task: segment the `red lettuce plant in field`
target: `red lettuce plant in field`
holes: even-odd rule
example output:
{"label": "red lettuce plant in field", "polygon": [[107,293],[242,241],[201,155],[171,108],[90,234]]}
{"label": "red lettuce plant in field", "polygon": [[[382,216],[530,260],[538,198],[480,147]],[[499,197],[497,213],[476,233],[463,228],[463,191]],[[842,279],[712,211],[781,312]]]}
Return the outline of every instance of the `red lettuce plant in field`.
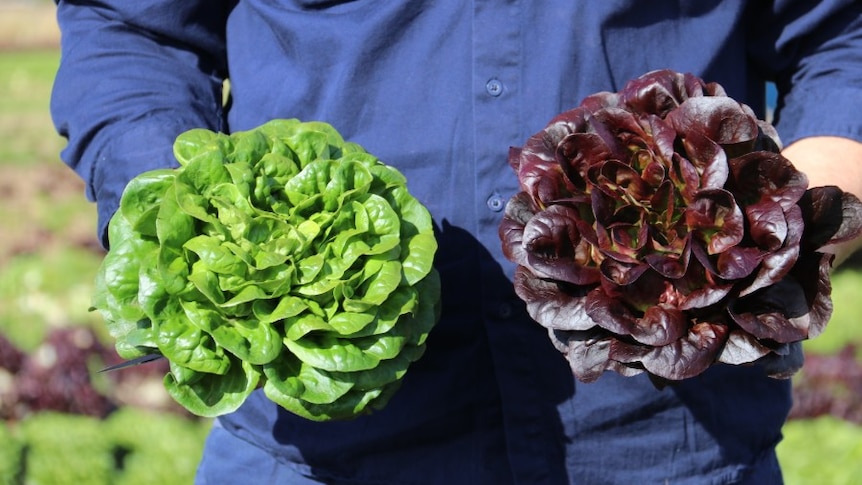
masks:
{"label": "red lettuce plant in field", "polygon": [[804,369],[794,378],[793,395],[793,405],[788,419],[807,419],[827,415],[862,425],[862,365],[857,358],[858,351],[856,345],[848,344],[834,355],[807,355]]}
{"label": "red lettuce plant in field", "polygon": [[100,343],[91,329],[84,327],[53,328],[38,348],[28,354],[21,351],[0,334],[0,377],[6,376],[0,380],[0,419],[13,420],[21,419],[34,412],[47,410],[104,417],[115,408],[110,399],[95,388],[91,379],[89,364],[92,360],[101,360],[110,355],[109,350]]}
{"label": "red lettuce plant in field", "polygon": [[30,352],[24,352],[0,332],[0,420],[17,421],[37,412],[48,411],[104,417],[111,413],[119,406],[128,405],[162,411],[186,414],[184,409],[178,405],[165,393],[162,385],[163,377],[168,368],[167,361],[129,368],[121,372],[101,374],[105,379],[94,379],[95,371],[107,365],[119,364],[123,360],[113,348],[105,346],[90,327],[74,325],[51,329],[39,346]]}
{"label": "red lettuce plant in field", "polygon": [[582,381],[594,381],[607,369],[629,376],[644,372],[664,380],[680,380],[697,375],[716,363],[740,365],[761,361],[773,377],[788,377],[802,365],[797,342],[820,334],[832,313],[830,272],[833,256],[822,248],[855,237],[862,228],[862,203],[835,187],[808,188],[807,178],[780,154],[778,138],[772,126],[756,118],[751,108],[728,97],[721,86],[690,75],[665,70],[652,72],[628,83],[620,92],[592,94],[577,107],[556,117],[521,148],[512,148],[509,161],[519,178],[521,191],[509,201],[499,231],[506,257],[517,264],[514,287],[534,320],[548,329],[555,346],[566,356],[575,375]]}

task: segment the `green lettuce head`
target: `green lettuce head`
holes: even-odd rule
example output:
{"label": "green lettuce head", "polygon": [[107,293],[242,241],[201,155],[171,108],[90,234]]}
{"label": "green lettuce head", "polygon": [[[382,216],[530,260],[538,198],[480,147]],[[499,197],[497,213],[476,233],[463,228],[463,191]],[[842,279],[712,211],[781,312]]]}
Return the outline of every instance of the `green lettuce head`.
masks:
{"label": "green lettuce head", "polygon": [[110,246],[97,277],[93,307],[103,314],[120,356],[130,359],[153,353],[164,355],[171,363],[164,385],[172,397],[195,415],[215,416],[234,411],[259,386],[271,400],[293,413],[314,420],[346,419],[383,407],[397,389],[410,364],[422,356],[427,335],[439,318],[440,280],[432,265],[437,246],[429,211],[408,192],[404,176],[355,144],[344,141],[336,130],[326,123],[276,119],[255,129],[228,135],[197,128],[179,135],[173,148],[180,167],[144,172],[129,183],[109,227]]}

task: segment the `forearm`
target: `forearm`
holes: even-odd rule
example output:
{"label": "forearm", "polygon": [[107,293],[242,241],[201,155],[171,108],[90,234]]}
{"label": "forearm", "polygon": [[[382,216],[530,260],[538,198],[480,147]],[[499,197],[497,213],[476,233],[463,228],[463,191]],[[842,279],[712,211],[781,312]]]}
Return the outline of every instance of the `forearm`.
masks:
{"label": "forearm", "polygon": [[[218,13],[219,3],[200,5],[194,2],[115,2],[74,2],[60,1],[58,7],[58,20],[62,35],[62,56],[53,91],[51,109],[58,132],[69,140],[61,158],[86,182],[88,197],[98,203],[99,235],[104,236],[107,223],[127,182],[140,172],[173,164],[172,140],[181,132],[193,127],[220,128],[221,110],[221,80],[218,74],[223,68],[223,15]],[[216,13],[200,13],[206,6]]]}
{"label": "forearm", "polygon": [[[783,155],[789,159],[797,168],[806,173],[809,179],[809,187],[832,185],[837,186],[843,190],[862,198],[862,143],[848,138],[829,136],[815,136],[801,139],[787,146],[783,151]],[[841,262],[862,246],[862,237],[834,248],[836,255],[836,265]]]}

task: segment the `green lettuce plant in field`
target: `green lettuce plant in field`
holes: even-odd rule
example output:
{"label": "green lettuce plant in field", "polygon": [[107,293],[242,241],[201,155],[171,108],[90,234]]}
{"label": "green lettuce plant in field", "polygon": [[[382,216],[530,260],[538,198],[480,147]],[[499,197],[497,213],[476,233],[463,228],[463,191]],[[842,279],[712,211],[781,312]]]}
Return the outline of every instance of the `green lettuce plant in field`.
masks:
{"label": "green lettuce plant in field", "polygon": [[112,440],[103,431],[100,420],[86,416],[47,412],[33,415],[22,422],[19,433],[26,445],[26,453],[22,455],[27,484],[77,485],[81,484],[96,485],[110,485],[114,467],[112,448]]}
{"label": "green lettuce plant in field", "polygon": [[15,483],[21,471],[21,465],[20,465],[23,447],[23,443],[14,435],[12,434],[6,426],[0,426],[0,443],[4,443],[0,448],[0,483],[7,484]]}
{"label": "green lettuce plant in field", "polygon": [[0,483],[11,485],[101,485],[176,484],[192,483],[203,448],[204,440],[210,426],[207,420],[191,420],[179,415],[156,413],[125,406],[104,419],[88,416],[51,412],[34,413],[13,424],[0,425]]}
{"label": "green lettuce plant in field", "polygon": [[859,478],[862,474],[862,427],[854,425],[831,416],[824,416],[815,419],[793,420],[786,424],[782,431],[784,438],[777,448],[777,453],[787,485],[823,484],[838,485],[851,485],[859,483]]}
{"label": "green lettuce plant in field", "polygon": [[437,246],[429,211],[407,191],[405,177],[354,143],[345,142],[332,126],[324,123],[276,119],[255,129],[228,135],[197,129],[179,135],[173,148],[180,167],[143,173],[129,183],[109,227],[110,248],[97,277],[93,306],[103,314],[120,355],[129,359],[155,353],[167,357],[171,365],[164,384],[172,397],[196,415],[214,416],[233,411],[258,387],[283,408],[313,420],[348,418],[383,406],[396,390],[409,365],[423,354],[426,336],[438,319],[439,279],[432,265]]}
{"label": "green lettuce plant in field", "polygon": [[150,412],[130,407],[123,407],[106,419],[102,426],[105,434],[111,438],[117,463],[112,481],[113,485],[189,484],[194,483],[194,476],[202,454],[205,438],[210,428],[209,420],[194,420],[174,414]]}

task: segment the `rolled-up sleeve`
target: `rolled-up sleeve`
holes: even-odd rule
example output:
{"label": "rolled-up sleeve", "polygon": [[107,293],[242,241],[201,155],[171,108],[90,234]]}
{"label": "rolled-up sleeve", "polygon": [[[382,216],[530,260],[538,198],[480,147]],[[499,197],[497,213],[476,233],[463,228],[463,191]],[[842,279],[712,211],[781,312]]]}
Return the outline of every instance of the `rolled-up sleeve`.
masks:
{"label": "rolled-up sleeve", "polygon": [[750,16],[753,35],[752,52],[756,64],[771,70],[780,94],[776,115],[776,126],[786,146],[799,139],[811,136],[841,136],[862,142],[862,23],[862,3],[854,0],[827,0],[816,2],[793,0],[777,0],[759,3],[764,10],[757,15]]}
{"label": "rolled-up sleeve", "polygon": [[177,134],[194,127],[223,130],[222,85],[226,69],[224,40],[225,22],[229,6],[213,1],[150,1],[146,2],[76,1],[60,0],[57,6],[57,17],[61,32],[61,59],[52,94],[51,111],[57,131],[69,140],[60,157],[86,182],[88,198],[97,203],[99,236],[107,247],[106,228],[128,181],[143,171],[175,165],[171,146]]}

